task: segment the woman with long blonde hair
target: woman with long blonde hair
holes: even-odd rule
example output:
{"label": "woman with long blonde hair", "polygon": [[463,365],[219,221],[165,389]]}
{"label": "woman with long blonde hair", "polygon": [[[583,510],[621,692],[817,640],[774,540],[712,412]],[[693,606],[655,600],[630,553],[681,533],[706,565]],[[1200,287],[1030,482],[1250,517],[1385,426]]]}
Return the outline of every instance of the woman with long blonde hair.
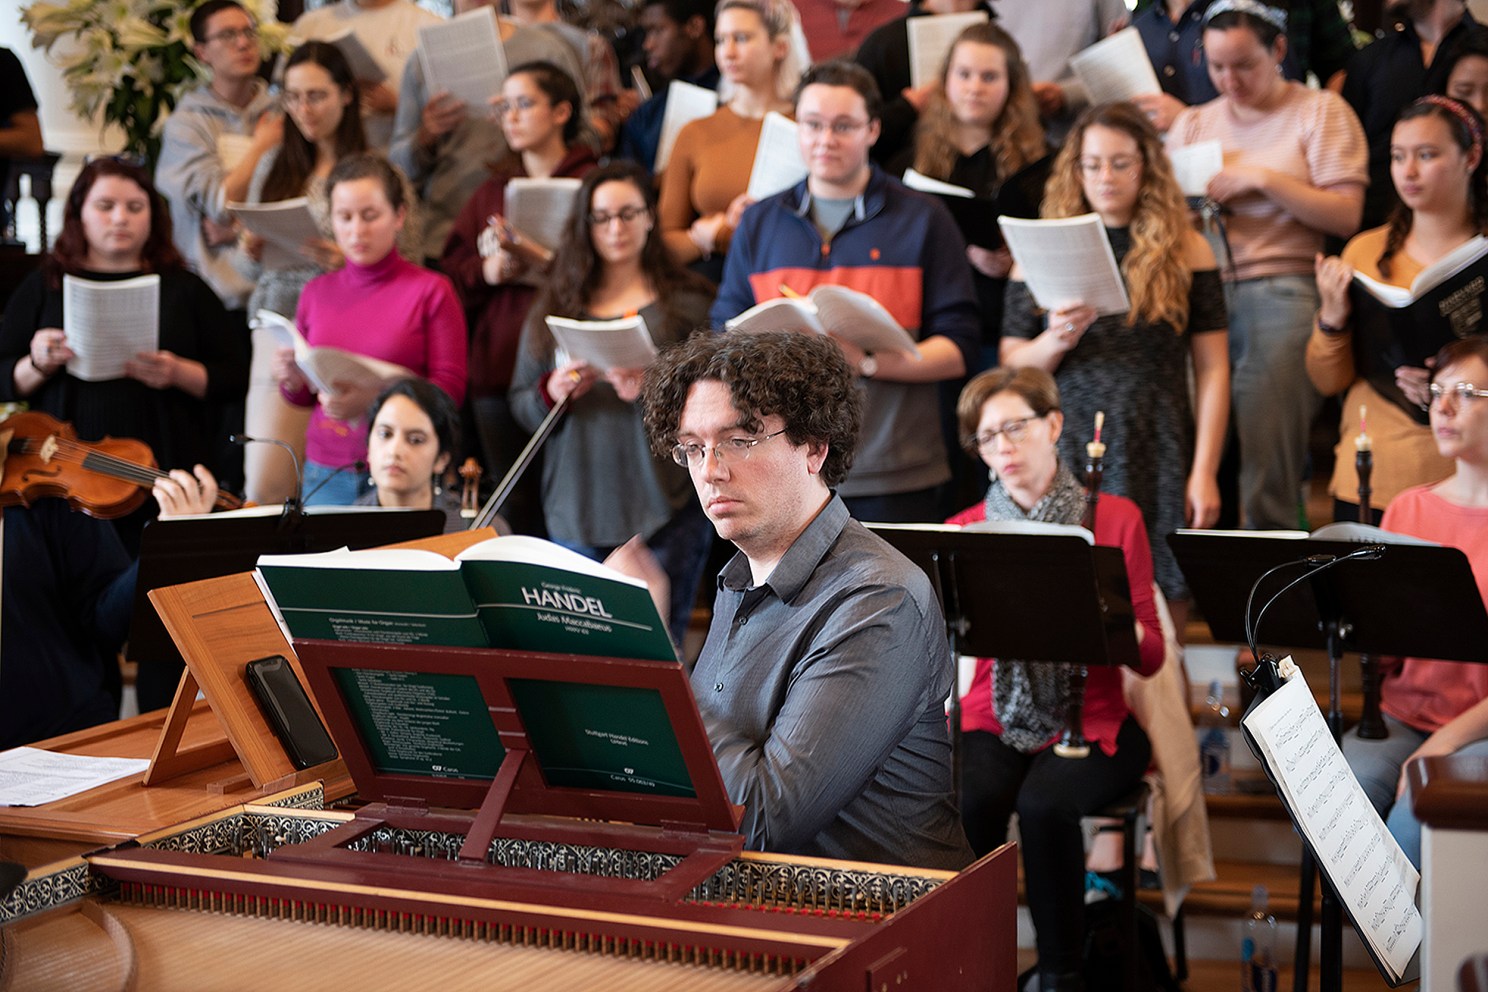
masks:
{"label": "woman with long blonde hair", "polygon": [[[1227,318],[1216,260],[1205,239],[1189,226],[1186,206],[1156,131],[1140,111],[1125,103],[1091,107],[1079,118],[1054,163],[1042,207],[1046,219],[1099,213],[1121,269],[1131,303],[1128,313],[1099,317],[1090,306],[1077,302],[1045,314],[1037,310],[1016,265],[1007,291],[1001,352],[1004,365],[1039,367],[1056,375],[1069,427],[1059,442],[1066,464],[1081,465],[1097,411],[1106,413],[1102,439],[1107,445],[1103,490],[1130,498],[1142,509],[1151,541],[1157,581],[1180,617],[1189,594],[1164,538],[1180,526],[1211,527],[1220,513],[1217,472],[1227,421],[1229,388]],[[1192,360],[1196,400],[1190,405],[1187,375]]]}
{"label": "woman with long blonde hair", "polygon": [[[939,85],[919,118],[915,143],[892,161],[888,171],[899,176],[909,168],[922,175],[968,189],[976,198],[996,202],[997,213],[1036,217],[1051,159],[1027,67],[1015,39],[992,22],[968,26],[953,42],[942,68]],[[973,272],[983,319],[983,340],[995,361],[1001,321],[1003,294],[1012,260],[1005,246],[987,247],[985,235],[996,231],[962,230],[968,240],[967,257]]]}

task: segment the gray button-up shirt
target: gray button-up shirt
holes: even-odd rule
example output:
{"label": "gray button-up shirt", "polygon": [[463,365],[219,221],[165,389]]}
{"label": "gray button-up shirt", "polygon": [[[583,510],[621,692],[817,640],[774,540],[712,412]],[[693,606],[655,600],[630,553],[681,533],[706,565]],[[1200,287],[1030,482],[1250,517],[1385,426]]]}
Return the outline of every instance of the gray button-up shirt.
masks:
{"label": "gray button-up shirt", "polygon": [[764,584],[753,588],[747,557],[738,553],[719,576],[711,629],[691,682],[731,799],[747,808],[741,829],[752,849],[946,869],[960,869],[972,860],[952,797],[950,738],[943,704],[953,685],[953,666],[940,609],[927,578],[917,567],[850,517],[840,498],[836,494],[792,545]]}

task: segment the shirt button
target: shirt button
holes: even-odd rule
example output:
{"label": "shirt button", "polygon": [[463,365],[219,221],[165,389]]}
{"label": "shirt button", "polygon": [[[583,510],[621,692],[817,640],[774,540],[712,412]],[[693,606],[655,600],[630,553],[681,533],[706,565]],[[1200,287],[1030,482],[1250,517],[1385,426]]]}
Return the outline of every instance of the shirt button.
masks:
{"label": "shirt button", "polygon": [[740,626],[747,624],[748,616],[740,616],[737,621]]}
{"label": "shirt button", "polygon": [[714,690],[716,692],[722,692],[724,688],[723,682],[715,683]]}
{"label": "shirt button", "polygon": [[1165,76],[1170,78],[1176,75],[1176,71],[1175,67],[1171,65],[1164,66],[1163,72]]}
{"label": "shirt button", "polygon": [[1180,35],[1177,31],[1169,33],[1169,38],[1170,42],[1177,43],[1180,39]]}

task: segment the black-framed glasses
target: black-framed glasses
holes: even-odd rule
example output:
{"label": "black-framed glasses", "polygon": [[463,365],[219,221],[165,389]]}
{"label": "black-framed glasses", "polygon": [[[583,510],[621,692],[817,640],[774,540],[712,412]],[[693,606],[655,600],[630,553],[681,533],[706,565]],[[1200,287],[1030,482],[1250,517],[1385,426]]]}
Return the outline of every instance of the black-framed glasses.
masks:
{"label": "black-framed glasses", "polygon": [[588,214],[588,222],[595,227],[603,227],[618,219],[627,226],[639,218],[648,214],[648,208],[643,206],[627,206],[616,212],[595,211]]}
{"label": "black-framed glasses", "polygon": [[209,43],[216,41],[220,41],[230,45],[234,44],[240,41],[257,41],[259,33],[256,24],[241,28],[227,29],[205,37],[205,41]]}
{"label": "black-framed glasses", "polygon": [[983,450],[992,448],[999,437],[1004,437],[1015,446],[1022,444],[1028,437],[1032,424],[1041,417],[1033,416],[1006,422],[1001,428],[974,435],[969,438],[969,446]]}
{"label": "black-framed glasses", "polygon": [[1476,388],[1474,384],[1467,382],[1459,382],[1449,387],[1434,382],[1429,385],[1429,390],[1432,404],[1438,402],[1450,394],[1456,403],[1461,406],[1467,405],[1479,398],[1488,398],[1488,390]]}
{"label": "black-framed glasses", "polygon": [[761,443],[785,433],[783,429],[761,437],[741,436],[726,438],[712,445],[695,442],[679,443],[671,449],[672,458],[680,466],[692,468],[702,467],[707,451],[711,447],[715,458],[723,463],[747,460],[755,447]]}

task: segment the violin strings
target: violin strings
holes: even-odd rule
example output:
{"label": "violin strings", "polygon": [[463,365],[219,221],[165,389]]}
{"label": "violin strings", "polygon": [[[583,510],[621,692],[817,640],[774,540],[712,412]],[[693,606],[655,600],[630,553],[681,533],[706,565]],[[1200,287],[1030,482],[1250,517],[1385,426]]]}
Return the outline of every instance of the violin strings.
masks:
{"label": "violin strings", "polygon": [[[166,473],[111,455],[91,450],[81,443],[56,437],[56,455],[58,460],[91,468],[143,486],[151,486],[156,479],[165,477]],[[35,453],[30,450],[33,445],[39,446],[37,439],[27,439],[27,453]],[[95,464],[87,465],[90,457]]]}
{"label": "violin strings", "polygon": [[[151,488],[156,480],[170,477],[169,473],[102,452],[92,450],[83,443],[59,437],[55,439],[57,460],[116,477],[146,488]],[[28,438],[23,445],[23,453],[36,453],[32,449],[42,443],[38,439]],[[235,501],[226,493],[219,493],[216,502],[225,507],[232,507]]]}

